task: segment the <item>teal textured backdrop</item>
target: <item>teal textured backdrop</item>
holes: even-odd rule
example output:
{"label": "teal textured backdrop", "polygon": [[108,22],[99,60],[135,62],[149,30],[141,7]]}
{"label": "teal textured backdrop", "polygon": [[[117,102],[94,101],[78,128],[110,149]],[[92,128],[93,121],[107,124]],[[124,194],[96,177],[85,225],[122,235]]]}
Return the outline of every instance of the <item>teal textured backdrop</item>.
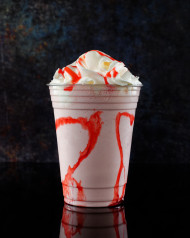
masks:
{"label": "teal textured backdrop", "polygon": [[189,79],[189,45],[188,18],[190,5],[187,1],[169,0],[137,1],[114,0],[80,1],[69,0],[41,1],[25,0],[17,1],[5,0],[0,5],[0,135],[0,162],[7,162],[21,161],[28,162],[58,162],[58,157],[53,114],[48,89],[46,85],[51,79],[56,69],[72,62],[81,54],[91,49],[98,49],[125,63],[135,75],[139,75],[144,86],[142,92],[136,116],[131,155],[131,161],[137,163],[189,163],[188,154],[190,129]]}

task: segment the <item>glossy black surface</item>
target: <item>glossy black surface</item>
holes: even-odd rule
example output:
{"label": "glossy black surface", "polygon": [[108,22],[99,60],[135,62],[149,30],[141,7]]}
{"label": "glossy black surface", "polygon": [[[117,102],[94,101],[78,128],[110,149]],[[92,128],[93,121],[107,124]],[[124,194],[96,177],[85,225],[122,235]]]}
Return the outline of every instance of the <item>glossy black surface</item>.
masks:
{"label": "glossy black surface", "polygon": [[[59,237],[63,208],[62,187],[60,181],[59,165],[54,163],[49,164],[11,163],[13,164],[0,163],[0,216],[0,237]],[[125,199],[124,203],[128,237],[186,237],[187,234],[185,230],[188,224],[189,208],[189,203],[190,197],[188,192],[190,185],[190,166],[180,165],[152,165],[130,164],[128,180]],[[85,233],[84,226],[80,232],[82,238]],[[103,215],[99,214],[99,221]],[[88,216],[85,216],[88,221]]]}

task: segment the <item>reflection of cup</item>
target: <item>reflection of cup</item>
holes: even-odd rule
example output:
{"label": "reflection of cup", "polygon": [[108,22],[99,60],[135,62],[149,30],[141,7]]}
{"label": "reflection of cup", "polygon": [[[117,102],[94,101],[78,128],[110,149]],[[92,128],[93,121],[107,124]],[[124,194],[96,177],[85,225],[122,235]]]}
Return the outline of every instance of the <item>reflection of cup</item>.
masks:
{"label": "reflection of cup", "polygon": [[53,85],[49,85],[52,103],[54,111],[60,166],[63,189],[64,201],[69,204],[78,206],[91,207],[101,207],[117,205],[124,199],[125,187],[127,179],[130,151],[135,112],[141,87],[134,86],[126,87],[106,85],[76,85],[73,87]]}
{"label": "reflection of cup", "polygon": [[60,232],[60,238],[70,238],[74,237],[91,238],[95,237],[101,238],[101,237],[105,238],[109,237],[110,238],[114,237],[120,238],[118,237],[123,237],[127,238],[127,227],[125,217],[125,213],[124,206],[122,206],[111,208],[95,208],[97,209],[90,208],[86,208],[76,207],[65,204],[63,208],[63,212],[61,225]]}

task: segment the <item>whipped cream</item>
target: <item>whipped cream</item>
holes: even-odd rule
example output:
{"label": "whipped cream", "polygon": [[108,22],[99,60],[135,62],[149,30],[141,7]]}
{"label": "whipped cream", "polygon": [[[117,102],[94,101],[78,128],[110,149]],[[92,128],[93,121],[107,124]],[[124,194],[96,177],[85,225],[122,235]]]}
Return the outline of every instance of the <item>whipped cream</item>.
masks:
{"label": "whipped cream", "polygon": [[107,84],[125,86],[129,85],[140,86],[143,84],[139,81],[139,77],[134,76],[128,69],[123,62],[118,61],[106,54],[100,51],[96,50],[91,50],[81,55],[76,61],[69,65],[61,69],[57,69],[50,84]]}

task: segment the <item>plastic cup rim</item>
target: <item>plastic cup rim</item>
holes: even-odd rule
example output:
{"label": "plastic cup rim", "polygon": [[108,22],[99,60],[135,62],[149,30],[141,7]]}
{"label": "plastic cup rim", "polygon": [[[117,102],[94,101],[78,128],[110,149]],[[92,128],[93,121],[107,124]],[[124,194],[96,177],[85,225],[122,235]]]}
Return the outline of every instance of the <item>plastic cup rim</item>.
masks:
{"label": "plastic cup rim", "polygon": [[141,84],[137,85],[125,85],[121,86],[123,85],[111,84],[56,84],[50,83],[45,85],[49,87],[52,86],[62,86],[66,87],[75,86],[73,87],[78,86],[83,86],[92,87],[92,88],[97,86],[101,86],[110,87],[108,86],[115,87],[123,88],[128,87],[138,87],[140,88],[144,86],[142,84],[140,85]]}

